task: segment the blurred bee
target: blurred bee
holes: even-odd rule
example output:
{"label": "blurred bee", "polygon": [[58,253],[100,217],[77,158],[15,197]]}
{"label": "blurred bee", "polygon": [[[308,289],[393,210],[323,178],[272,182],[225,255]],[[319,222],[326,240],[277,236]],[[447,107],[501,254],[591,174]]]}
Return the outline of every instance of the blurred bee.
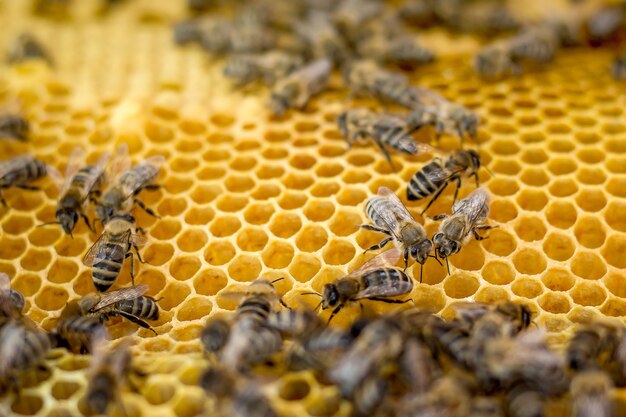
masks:
{"label": "blurred bee", "polygon": [[422,225],[417,222],[394,192],[386,187],[380,187],[377,196],[370,198],[365,207],[366,214],[373,224],[360,226],[364,229],[382,233],[388,236],[378,244],[368,248],[365,252],[381,248],[392,241],[403,250],[405,269],[408,265],[409,255],[422,266],[431,255],[429,255],[433,245],[429,239]]}
{"label": "blurred bee", "polygon": [[155,190],[161,187],[160,185],[152,183],[158,175],[165,158],[159,155],[150,157],[131,168],[130,167],[130,160],[128,156],[128,148],[126,144],[121,144],[117,150],[112,165],[110,178],[111,184],[104,192],[100,200],[95,207],[96,212],[100,220],[104,223],[116,213],[130,211],[134,202],[147,213],[154,217],[158,217],[152,209],[146,207],[144,203],[135,196],[143,190]]}
{"label": "blurred bee", "polygon": [[47,175],[49,168],[46,164],[36,159],[31,154],[28,154],[0,161],[0,203],[6,207],[6,202],[2,195],[1,190],[13,187],[28,190],[39,190],[39,188],[28,184]]}
{"label": "blurred bee", "polygon": [[[468,136],[473,139],[476,138],[478,126],[480,123],[480,118],[476,113],[462,105],[449,101],[434,91],[425,89],[421,89],[420,93],[423,101],[412,107],[412,110],[407,117],[406,121],[410,129],[419,129],[426,125],[430,125],[434,126],[438,137],[445,132],[449,133],[456,132],[461,140]],[[426,104],[426,100],[431,101]]]}
{"label": "blurred bee", "polygon": [[423,215],[452,181],[456,182],[456,187],[453,200],[453,205],[456,201],[462,178],[472,176],[475,178],[477,187],[479,186],[478,171],[481,166],[481,160],[478,152],[472,150],[453,152],[446,161],[440,158],[435,158],[425,165],[410,178],[406,193],[408,201],[419,200],[431,196],[433,196],[421,213]]}
{"label": "blurred bee", "polygon": [[17,64],[32,60],[43,60],[50,66],[54,65],[52,59],[47,51],[35,37],[27,33],[23,33],[16,38],[9,47],[7,55],[7,62],[10,64]]}
{"label": "blurred bee", "polygon": [[0,272],[0,324],[4,324],[7,319],[16,319],[22,316],[22,313],[25,306],[25,300],[23,295],[18,291],[11,288],[11,282],[9,277],[5,272]]}
{"label": "blurred bee", "polygon": [[343,64],[349,56],[350,49],[345,40],[327,14],[322,12],[315,12],[309,14],[307,18],[299,21],[294,25],[293,29],[298,36],[307,44],[307,49],[311,51],[311,56],[315,58],[325,58],[329,59],[335,64]]}
{"label": "blurred bee", "polygon": [[590,370],[575,375],[571,382],[570,390],[570,394],[572,401],[572,417],[609,417],[614,415],[612,406],[611,391],[613,388],[613,383],[608,374],[600,370]]}
{"label": "blurred bee", "polygon": [[346,276],[324,286],[322,294],[311,292],[302,294],[312,294],[321,297],[320,304],[323,310],[333,308],[328,322],[349,302],[357,302],[364,299],[399,304],[405,303],[412,300],[396,300],[388,298],[410,293],[413,288],[413,280],[400,269],[392,267],[399,259],[401,251],[395,248],[374,257]]}
{"label": "blurred bee", "polygon": [[495,227],[485,224],[489,211],[489,195],[486,190],[479,188],[468,195],[465,199],[455,202],[453,206],[451,215],[442,214],[434,217],[434,221],[443,219],[438,231],[433,237],[432,242],[435,247],[436,256],[446,259],[446,264],[449,272],[449,266],[448,257],[459,252],[464,244],[471,239],[472,234],[477,241],[485,239],[477,233],[478,230],[488,230]]}
{"label": "blurred bee", "polygon": [[489,36],[493,36],[503,32],[510,32],[518,29],[520,24],[512,13],[507,4],[495,2],[474,2],[470,4],[464,3],[462,7],[455,8],[453,12],[448,15],[446,19],[446,25],[454,30]]}
{"label": "blurred bee", "polygon": [[368,94],[379,100],[387,102],[395,103],[408,108],[413,108],[417,106],[421,103],[422,88],[412,87],[405,76],[400,73],[387,70],[382,67],[374,61],[368,60],[360,60],[351,63],[344,73],[344,78],[346,83],[354,94]]}
{"label": "blurred bee", "polygon": [[96,163],[92,165],[81,166],[85,158],[85,153],[82,148],[78,147],[73,150],[68,159],[65,176],[64,178],[55,170],[50,171],[50,176],[60,190],[60,195],[56,209],[56,222],[48,223],[41,225],[55,224],[59,224],[67,235],[72,236],[72,232],[80,216],[85,222],[91,231],[95,232],[94,227],[90,223],[88,218],[85,212],[89,201],[94,201],[98,190],[104,179],[104,173],[109,157],[109,153],[104,153]]}
{"label": "blurred bee", "polygon": [[355,390],[352,396],[352,403],[353,401],[356,416],[370,416],[374,414],[376,410],[380,407],[386,397],[389,390],[389,382],[382,376],[378,375],[378,372],[374,372],[374,374],[365,378],[362,382]]}
{"label": "blurred bee", "polygon": [[509,415],[512,417],[532,417],[543,416],[545,411],[545,396],[523,383],[515,385],[506,395],[506,401]]}
{"label": "blurred bee", "polygon": [[407,338],[403,351],[398,361],[398,370],[400,378],[405,384],[411,393],[417,395],[427,392],[431,387],[436,379],[440,376],[441,372],[439,365],[434,359],[431,350],[424,344],[418,340],[413,338]]}
{"label": "blurred bee", "polygon": [[18,379],[22,372],[33,369],[42,363],[51,346],[49,338],[47,334],[41,331],[34,325],[28,325],[20,321],[12,321],[2,326],[0,333],[0,384],[3,386],[8,386],[17,391],[19,386]]}
{"label": "blurred bee", "polygon": [[282,336],[301,340],[307,338],[315,331],[321,327],[322,323],[318,316],[314,311],[308,310],[282,310],[270,314],[267,320],[268,326],[280,332]]}
{"label": "blurred bee", "polygon": [[505,412],[501,401],[496,397],[479,396],[472,398],[471,403],[469,417],[505,417]]}
{"label": "blurred bee", "polygon": [[93,267],[92,272],[92,280],[97,291],[103,292],[109,289],[115,282],[121,271],[125,258],[130,258],[130,270],[131,280],[134,286],[134,258],[132,250],[133,248],[140,263],[144,262],[138,251],[138,247],[146,243],[146,238],[137,234],[143,230],[136,228],[134,216],[127,214],[113,214],[104,224],[104,229],[102,234],[85,255],[83,259],[84,265]]}
{"label": "blurred bee", "polygon": [[589,369],[595,369],[599,366],[606,366],[612,361],[621,339],[625,333],[623,329],[606,320],[595,320],[592,325],[586,326],[579,329],[575,332],[567,347],[566,354],[567,365],[572,369],[579,371]]}
{"label": "blurred bee", "polygon": [[233,398],[233,417],[276,417],[278,415],[271,405],[270,401],[255,387],[250,385],[237,391]]}
{"label": "blurred bee", "polygon": [[623,4],[614,4],[606,5],[598,10],[587,20],[585,30],[590,43],[597,46],[610,41],[615,41],[619,42],[623,38],[624,34],[626,14],[626,9]]}
{"label": "blurred bee", "polygon": [[379,16],[383,9],[383,2],[376,0],[341,0],[333,13],[333,20],[344,35],[349,38],[351,34],[355,33],[359,28],[369,21],[373,20]]}
{"label": "blurred bee", "polygon": [[192,43],[200,43],[202,39],[202,27],[200,19],[190,19],[177,23],[173,25],[173,38],[174,42],[178,45],[184,45]]}
{"label": "blurred bee", "polygon": [[475,364],[475,358],[471,349],[471,345],[470,334],[467,328],[458,322],[452,321],[433,321],[428,324],[427,330],[428,336],[433,338],[437,353],[444,353],[453,360],[458,365],[466,369],[473,369]]}
{"label": "blurred bee", "polygon": [[106,329],[97,317],[87,316],[83,316],[76,314],[68,314],[65,310],[60,320],[51,335],[55,347],[64,347],[73,353],[80,354],[91,353],[94,346],[94,341],[102,338],[106,338],[107,334]]}
{"label": "blurred bee", "polygon": [[79,305],[83,315],[93,316],[98,317],[101,323],[107,320],[111,317],[121,316],[134,323],[157,334],[156,332],[145,320],[156,321],[159,317],[159,309],[155,299],[149,296],[144,295],[148,288],[144,283],[140,285],[124,288],[104,293],[96,293],[88,294],[79,301]]}
{"label": "blurred bee", "polygon": [[328,83],[332,67],[330,60],[326,59],[320,59],[310,63],[291,73],[285,77],[278,80],[272,89],[271,93],[270,108],[273,113],[278,116],[282,115],[290,108],[303,109],[312,97],[318,94],[325,89]]}
{"label": "blurred bee", "polygon": [[626,54],[622,54],[622,55],[616,58],[613,63],[612,68],[612,73],[613,77],[617,80],[621,80],[626,79]]}
{"label": "blurred bee", "polygon": [[468,323],[470,328],[486,316],[492,314],[496,314],[504,318],[512,324],[511,330],[516,334],[528,328],[532,322],[532,312],[527,304],[509,301],[500,301],[493,304],[489,304],[474,302],[458,302],[451,305],[457,315],[464,323]]}
{"label": "blurred bee", "polygon": [[231,327],[230,322],[223,318],[219,317],[212,317],[207,323],[203,329],[200,336],[201,342],[205,350],[210,353],[217,354],[226,344],[230,336]]}
{"label": "blurred bee", "polygon": [[280,51],[271,51],[260,54],[252,55],[235,55],[229,58],[224,68],[224,75],[229,78],[233,79],[237,84],[246,84],[260,79],[267,85],[273,84],[276,80],[284,77],[291,73],[302,64],[302,59],[298,56]]}
{"label": "blurred bee", "polygon": [[380,62],[395,64],[404,67],[414,67],[435,61],[435,54],[429,49],[420,44],[413,36],[409,35],[389,37],[384,34],[376,34],[355,45],[361,57],[368,57]]}
{"label": "blurred bee", "polygon": [[433,148],[426,144],[416,142],[403,119],[391,115],[375,113],[365,108],[345,110],[338,117],[337,122],[340,130],[350,146],[361,138],[370,137],[382,152],[390,166],[393,167],[392,159],[385,147],[389,147],[399,152],[415,155],[420,153],[433,152]]}
{"label": "blurred bee", "polygon": [[492,79],[499,78],[508,74],[517,75],[521,75],[521,66],[512,56],[508,40],[498,40],[481,48],[475,56],[473,64],[475,72],[484,77]]}
{"label": "blurred bee", "polygon": [[30,124],[25,118],[19,115],[12,114],[0,115],[0,138],[7,138],[21,141],[25,141],[28,139],[28,135],[30,131]]}
{"label": "blurred bee", "polygon": [[237,381],[236,376],[228,369],[218,365],[214,365],[205,370],[200,377],[199,384],[202,389],[208,394],[220,399],[232,396],[236,389]]}
{"label": "blurred bee", "polygon": [[[267,27],[259,25],[235,25],[229,33],[228,48],[228,52],[236,54],[241,54],[258,53],[270,50],[277,46],[278,39],[274,31]],[[206,42],[206,35],[203,38],[203,46]]]}
{"label": "blurred bee", "polygon": [[411,397],[406,403],[402,405],[402,414],[411,417],[450,416],[464,416],[468,415],[471,402],[470,394],[463,382],[453,376],[445,376],[438,379],[427,393]]}
{"label": "blurred bee", "polygon": [[223,365],[234,370],[243,371],[252,366],[263,363],[268,361],[270,357],[281,349],[282,345],[282,338],[279,332],[249,317],[245,317],[237,320],[231,327],[230,334],[227,342],[218,354],[218,358]]}

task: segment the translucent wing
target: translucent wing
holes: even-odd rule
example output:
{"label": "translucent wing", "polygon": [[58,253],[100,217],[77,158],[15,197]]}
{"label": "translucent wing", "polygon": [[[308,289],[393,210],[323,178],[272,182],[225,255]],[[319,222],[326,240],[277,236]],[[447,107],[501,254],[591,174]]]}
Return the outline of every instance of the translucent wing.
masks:
{"label": "translucent wing", "polygon": [[80,169],[83,164],[85,160],[85,152],[83,148],[79,147],[75,147],[69,156],[67,161],[63,185],[60,189],[61,194],[65,193],[69,187],[72,179]]}
{"label": "translucent wing", "polygon": [[57,189],[62,190],[64,189],[65,185],[66,178],[54,167],[50,165],[46,165],[46,170],[47,174],[53,182],[57,188]]}
{"label": "translucent wing", "polygon": [[34,160],[34,156],[30,154],[25,154],[9,159],[0,162],[0,178],[4,177],[5,175],[30,163]]}
{"label": "translucent wing", "polygon": [[142,246],[146,244],[149,240],[147,236],[138,234],[133,234],[131,237],[131,242],[136,246]]}
{"label": "translucent wing", "polygon": [[490,308],[487,304],[475,302],[456,302],[450,305],[452,308],[459,317],[465,320],[470,322],[474,322],[486,314],[490,309]]}
{"label": "translucent wing", "polygon": [[401,221],[406,220],[414,221],[414,219],[408,211],[402,202],[392,190],[386,187],[380,187],[378,191],[378,198],[386,199],[390,203],[382,210],[376,212],[387,225],[389,229],[393,232]]}
{"label": "translucent wing", "polygon": [[11,282],[9,277],[8,274],[4,273],[5,272],[0,272],[0,292],[5,292],[10,290],[11,288]]}
{"label": "translucent wing", "polygon": [[410,279],[409,281],[394,281],[390,283],[381,281],[375,285],[371,285],[367,288],[357,293],[353,298],[354,300],[365,299],[373,297],[388,297],[406,294],[412,291],[413,287],[413,283]]}
{"label": "translucent wing", "polygon": [[438,104],[445,103],[449,101],[437,92],[433,90],[427,88],[421,87],[412,87],[416,93],[416,94],[423,103]]}
{"label": "translucent wing", "polygon": [[128,198],[138,190],[152,181],[159,173],[161,167],[166,159],[160,155],[156,155],[146,159],[132,168],[133,175],[126,175],[120,178],[120,182],[123,188],[124,195]]}
{"label": "translucent wing", "polygon": [[148,288],[147,284],[140,284],[140,285],[129,287],[107,292],[100,295],[101,297],[99,302],[92,309],[94,312],[101,309],[111,305],[119,301],[126,300],[133,300],[143,295],[147,292]]}
{"label": "translucent wing", "polygon": [[402,119],[394,116],[383,114],[378,116],[373,124],[373,128],[386,129],[398,127],[402,127],[400,128],[406,127],[406,122]]}
{"label": "translucent wing", "polygon": [[96,163],[92,165],[94,167],[94,171],[90,177],[89,177],[84,185],[84,189],[88,192],[87,193],[91,192],[98,179],[102,176],[105,170],[110,157],[110,153],[105,151],[100,157],[96,162]]}
{"label": "translucent wing", "polygon": [[390,267],[396,264],[400,260],[401,256],[401,250],[395,247],[378,255],[374,257],[367,261],[356,269],[347,275],[350,276],[356,276],[373,269],[385,267]]}
{"label": "translucent wing", "polygon": [[123,143],[118,146],[115,152],[110,169],[110,176],[109,181],[111,184],[116,182],[119,177],[125,172],[129,170],[131,166],[131,162],[130,158],[127,144]]}
{"label": "translucent wing", "polygon": [[486,217],[489,209],[488,207],[489,195],[487,191],[482,188],[478,188],[471,193],[464,199],[458,201],[453,205],[452,210],[453,213],[461,213],[467,216],[470,224],[472,225],[482,218]]}
{"label": "translucent wing", "polygon": [[[87,266],[91,266],[95,263],[96,257],[101,249],[107,244],[113,242],[107,233],[103,233],[98,239],[90,248],[83,258],[83,264]],[[120,245],[115,245],[114,248],[108,257],[110,258],[118,255],[125,248],[118,246]],[[126,254],[123,253],[122,256]]]}

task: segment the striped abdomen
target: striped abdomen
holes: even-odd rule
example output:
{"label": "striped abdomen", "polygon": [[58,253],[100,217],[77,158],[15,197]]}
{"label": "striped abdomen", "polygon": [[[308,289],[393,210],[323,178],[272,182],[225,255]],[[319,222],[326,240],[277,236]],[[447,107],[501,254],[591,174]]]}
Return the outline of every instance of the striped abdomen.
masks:
{"label": "striped abdomen", "polygon": [[[83,198],[86,198],[91,189],[96,188],[102,180],[102,175],[103,171],[100,167],[93,165],[81,168],[73,177],[71,181],[70,188],[73,188],[81,190],[81,194]],[[95,180],[92,177],[97,176]]]}
{"label": "striped abdomen", "polygon": [[471,350],[469,349],[470,341],[468,334],[457,325],[447,322],[440,322],[432,327],[432,331],[439,347],[460,365],[467,368],[471,368],[469,353]]}
{"label": "striped abdomen", "polygon": [[103,292],[111,287],[119,275],[122,267],[125,255],[128,250],[128,248],[121,244],[113,243],[104,243],[98,250],[95,261],[93,265],[92,278],[97,291]]}
{"label": "striped abdomen", "polygon": [[380,129],[375,133],[380,142],[389,146],[397,151],[409,154],[413,154],[417,153],[418,149],[414,140],[409,132],[405,129],[401,127],[395,127],[391,128],[384,128]]}
{"label": "striped abdomen", "polygon": [[34,366],[43,360],[46,353],[51,347],[49,338],[47,334],[37,330],[15,323],[5,324],[0,333],[0,354],[3,364],[1,371],[5,376],[15,371],[20,371],[28,369]]}
{"label": "striped abdomen", "polygon": [[401,270],[394,268],[378,268],[365,273],[362,277],[362,281],[363,289],[375,287],[382,289],[381,294],[371,294],[371,296],[394,296],[409,293],[413,287],[413,281],[408,275]]}
{"label": "striped abdomen", "polygon": [[57,327],[56,332],[65,344],[66,343],[70,350],[75,353],[91,352],[92,344],[93,339],[106,336],[106,330],[98,318],[90,316],[74,316],[60,321]]}
{"label": "striped abdomen", "polygon": [[159,173],[159,169],[147,163],[140,164],[128,171],[120,177],[119,182],[123,189],[129,191],[131,194],[139,191],[151,182]]}
{"label": "striped abdomen", "polygon": [[271,304],[267,297],[256,295],[254,295],[247,298],[241,302],[236,311],[239,318],[246,317],[252,318],[261,321],[266,321],[271,309]]}
{"label": "striped abdomen", "polygon": [[583,329],[576,332],[569,343],[566,354],[567,362],[570,368],[576,370],[581,370],[587,368],[597,366],[596,362],[602,341],[599,333],[595,331],[587,329]]}
{"label": "striped abdomen", "polygon": [[123,300],[115,303],[115,309],[142,319],[151,320],[158,320],[159,316],[159,309],[154,299],[148,296],[141,296],[133,300]]}
{"label": "striped abdomen", "polygon": [[45,164],[38,160],[30,158],[28,159],[18,157],[18,158],[4,162],[10,165],[7,172],[0,180],[0,186],[8,187],[15,184],[23,184],[34,181],[45,176],[47,173],[47,168]]}
{"label": "striped abdomen", "polygon": [[[378,197],[372,197],[367,203],[365,209],[367,215],[372,222],[377,226],[385,229],[389,229],[389,225],[384,221],[379,213],[392,212],[397,212],[397,208],[393,201],[386,198]],[[392,232],[394,231],[390,230]]]}
{"label": "striped abdomen", "polygon": [[440,160],[436,159],[427,164],[410,179],[407,189],[407,199],[412,201],[422,199],[432,195],[448,182],[448,176],[443,174],[444,168]]}

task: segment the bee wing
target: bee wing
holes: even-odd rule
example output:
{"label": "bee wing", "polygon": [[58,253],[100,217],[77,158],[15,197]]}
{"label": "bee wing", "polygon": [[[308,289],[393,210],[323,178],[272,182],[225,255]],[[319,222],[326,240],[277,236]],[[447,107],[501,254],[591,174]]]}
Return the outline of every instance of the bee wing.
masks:
{"label": "bee wing", "polygon": [[[124,188],[124,195],[128,198],[133,194],[139,189],[147,184],[153,178],[145,178],[145,176],[139,175],[135,175],[131,178],[128,178],[128,182],[126,177],[123,184]],[[165,161],[165,157],[161,155],[158,155],[147,158],[132,169],[137,169],[141,166],[149,166],[153,168],[155,173],[154,177],[156,177],[161,167]]]}
{"label": "bee wing", "polygon": [[468,321],[473,322],[477,320],[488,312],[490,308],[487,304],[476,302],[456,302],[450,305],[457,315],[461,318]]}
{"label": "bee wing", "polygon": [[[112,241],[111,240],[107,233],[102,233],[99,238],[95,241],[83,258],[83,264],[87,266],[93,266],[96,256],[101,246],[102,246]],[[118,246],[116,245],[114,250],[116,250]]]}
{"label": "bee wing", "polygon": [[427,88],[421,87],[413,87],[416,94],[419,98],[422,103],[427,104],[440,104],[448,102],[448,100],[435,91]]}
{"label": "bee wing", "polygon": [[129,170],[131,166],[131,161],[129,156],[128,145],[125,143],[121,143],[117,148],[113,157],[110,169],[110,175],[109,182],[112,183],[116,182],[120,175]]}
{"label": "bee wing", "polygon": [[132,243],[136,246],[142,246],[146,244],[149,240],[147,236],[134,233],[131,237],[131,243]]}
{"label": "bee wing", "polygon": [[5,292],[10,290],[11,288],[11,283],[10,278],[7,273],[1,272],[0,273],[0,292]]}
{"label": "bee wing", "polygon": [[386,187],[379,187],[378,194],[379,198],[386,198],[392,205],[391,207],[378,213],[379,215],[388,226],[391,231],[394,231],[400,221],[407,220],[414,221],[413,216],[408,211],[398,196],[390,189]]}
{"label": "bee wing", "polygon": [[376,285],[371,285],[367,288],[360,291],[353,297],[354,300],[365,299],[373,297],[387,297],[396,296],[409,293],[413,288],[413,283],[410,279],[409,281],[395,281],[391,283],[382,281]]}
{"label": "bee wing", "polygon": [[79,147],[75,147],[69,156],[67,161],[63,184],[60,190],[61,194],[65,193],[68,189],[72,179],[80,169],[83,164],[85,160],[85,152],[83,148]]}
{"label": "bee wing", "polygon": [[111,305],[119,301],[126,300],[133,300],[143,295],[147,292],[148,288],[147,284],[142,284],[134,286],[120,289],[103,293],[102,292],[100,300],[93,308],[93,312]]}
{"label": "bee wing", "polygon": [[401,250],[395,247],[375,256],[347,275],[351,277],[356,276],[362,274],[367,271],[378,268],[394,266],[400,260],[401,256]]}
{"label": "bee wing", "polygon": [[464,199],[458,201],[453,205],[452,210],[453,213],[462,213],[466,215],[470,224],[474,224],[480,217],[484,215],[486,206],[487,206],[489,199],[489,194],[484,188],[478,188],[471,193]]}

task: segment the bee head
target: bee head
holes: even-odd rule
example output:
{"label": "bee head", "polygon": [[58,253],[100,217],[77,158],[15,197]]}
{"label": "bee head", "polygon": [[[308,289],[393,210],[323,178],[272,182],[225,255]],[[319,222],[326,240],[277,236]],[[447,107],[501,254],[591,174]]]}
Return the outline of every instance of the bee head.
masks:
{"label": "bee head", "polygon": [[450,239],[440,232],[437,232],[433,237],[432,241],[435,247],[435,251],[437,256],[441,258],[446,258],[456,253],[460,250],[460,245],[456,242]]}
{"label": "bee head", "polygon": [[63,208],[56,211],[56,218],[59,223],[66,234],[71,235],[74,228],[78,220],[78,214],[75,210],[67,208]]}
{"label": "bee head", "polygon": [[430,240],[425,239],[421,242],[415,245],[411,246],[410,251],[410,256],[417,262],[421,264],[425,263],[432,249],[433,245]]}
{"label": "bee head", "polygon": [[480,156],[477,151],[473,150],[468,150],[467,152],[472,162],[472,163],[476,168],[477,171],[480,166],[481,166],[481,161]]}
{"label": "bee head", "polygon": [[322,305],[322,309],[325,309],[337,306],[340,300],[340,295],[336,285],[329,283],[324,286],[323,291]]}

